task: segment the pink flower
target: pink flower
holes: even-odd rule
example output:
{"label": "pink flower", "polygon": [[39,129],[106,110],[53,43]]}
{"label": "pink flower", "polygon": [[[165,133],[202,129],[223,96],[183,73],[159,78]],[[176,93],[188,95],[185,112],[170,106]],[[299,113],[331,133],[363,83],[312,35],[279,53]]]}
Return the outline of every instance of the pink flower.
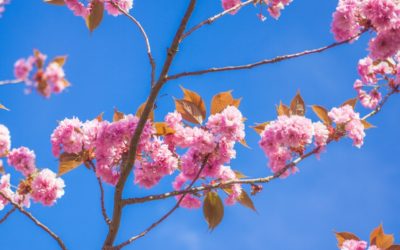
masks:
{"label": "pink flower", "polygon": [[6,155],[10,149],[11,144],[11,140],[10,133],[7,127],[1,124],[0,125],[0,157],[2,157]]}
{"label": "pink flower", "polygon": [[89,8],[84,6],[84,4],[77,0],[65,0],[65,3],[69,9],[73,11],[74,15],[84,17],[82,18],[86,18],[89,14]]}
{"label": "pink flower", "polygon": [[209,117],[206,126],[214,135],[217,138],[225,138],[228,140],[236,141],[240,141],[244,139],[245,135],[244,128],[243,117],[240,111],[236,107],[232,106],[228,106],[228,107],[224,109],[221,113],[218,113]]}
{"label": "pink flower", "polygon": [[57,157],[60,155],[60,151],[62,150],[67,153],[80,153],[83,148],[83,143],[84,137],[83,133],[81,129],[82,124],[80,120],[76,118],[70,119],[65,119],[59,123],[59,125],[53,132],[51,136],[52,149],[53,155]]}
{"label": "pink flower", "polygon": [[371,109],[375,109],[382,99],[382,95],[381,94],[378,90],[374,89],[369,92],[371,93],[364,92],[366,91],[360,90],[358,92],[358,97],[360,101],[361,104],[365,107]]}
{"label": "pink flower", "polygon": [[397,3],[392,0],[368,0],[363,7],[363,13],[367,19],[369,19],[374,27],[379,32],[385,30],[392,29],[390,28],[395,28],[396,23],[400,20],[400,10]]}
{"label": "pink flower", "polygon": [[376,38],[375,38],[370,41],[369,46],[370,54],[373,59],[381,59],[383,60],[388,58],[389,57],[394,55],[399,51],[400,47],[400,32],[397,28],[397,30],[390,30],[379,32]]}
{"label": "pink flower", "polygon": [[367,242],[363,241],[353,240],[347,240],[345,241],[344,241],[340,249],[341,250],[365,250],[367,247]]}
{"label": "pink flower", "polygon": [[353,119],[345,125],[345,129],[349,138],[353,140],[353,145],[359,148],[363,145],[363,140],[365,136],[364,127],[364,126],[361,121],[362,120],[357,119]]}
{"label": "pink flower", "polygon": [[379,248],[375,245],[373,245],[369,247],[368,250],[382,250],[384,249]]}
{"label": "pink flower", "polygon": [[[202,203],[201,202],[199,199],[192,195],[188,194],[186,195],[185,195],[180,204],[181,207],[191,209],[196,209],[200,208]],[[177,199],[180,199],[181,196],[176,196]]]}
{"label": "pink flower", "polygon": [[0,0],[0,18],[2,14],[5,10],[5,7],[4,6],[9,3],[9,0]]}
{"label": "pink flower", "polygon": [[[224,10],[227,10],[232,8],[240,4],[241,4],[241,0],[222,0],[222,6]],[[233,15],[237,13],[239,9],[237,9],[232,11],[229,13]]]}
{"label": "pink flower", "polygon": [[348,122],[353,119],[357,118],[358,119],[359,118],[358,114],[355,113],[353,109],[350,105],[346,105],[338,108],[332,108],[328,115],[333,121],[334,122],[338,124],[343,124]]}
{"label": "pink flower", "polygon": [[329,137],[329,131],[325,125],[321,122],[315,122],[317,123],[313,123],[315,135],[314,134],[315,142],[316,146],[323,147],[325,146]]}
{"label": "pink flower", "polygon": [[22,59],[18,59],[14,65],[14,74],[17,79],[26,81],[32,69],[32,65],[28,60]]}
{"label": "pink flower", "polygon": [[24,176],[27,176],[31,174],[36,170],[36,166],[35,163],[36,157],[34,152],[25,147],[21,147],[17,149],[13,149],[7,156],[8,164],[14,167],[15,167],[16,170],[21,172]]}
{"label": "pink flower", "polygon": [[57,199],[61,198],[64,194],[64,189],[65,185],[62,179],[57,177],[56,174],[49,169],[43,169],[35,176],[32,182],[31,186],[32,190],[31,195],[32,199],[36,202],[40,202],[44,205],[49,206],[53,205]]}
{"label": "pink flower", "polygon": [[59,93],[63,91],[65,87],[67,87],[64,81],[65,74],[63,69],[58,63],[54,62],[51,62],[47,67],[45,71],[44,76],[48,82],[51,86],[52,92],[57,93]]}
{"label": "pink flower", "polygon": [[5,174],[7,175],[2,175],[0,179],[0,211],[4,209],[4,207],[10,202],[3,196],[5,196],[10,199],[12,199],[14,194],[13,193],[10,187],[11,187],[10,182],[10,174]]}
{"label": "pink flower", "polygon": [[129,12],[130,8],[131,10],[133,6],[133,0],[105,0],[105,8],[107,12],[111,15],[116,16],[120,15],[122,13],[113,5],[117,5],[126,12]]}
{"label": "pink flower", "polygon": [[348,39],[357,35],[361,28],[358,22],[357,16],[359,15],[359,1],[355,0],[340,0],[336,10],[333,15],[333,20],[331,26],[331,30],[334,35],[336,40],[340,42],[340,41],[344,41]]}

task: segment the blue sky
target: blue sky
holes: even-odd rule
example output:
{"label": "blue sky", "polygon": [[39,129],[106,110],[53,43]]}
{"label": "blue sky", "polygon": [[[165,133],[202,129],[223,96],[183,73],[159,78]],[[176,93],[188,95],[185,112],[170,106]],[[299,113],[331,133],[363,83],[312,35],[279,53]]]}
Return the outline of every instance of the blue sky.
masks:
{"label": "blue sky", "polygon": [[[367,240],[372,229],[382,222],[386,230],[400,239],[400,203],[398,196],[400,171],[396,154],[400,152],[398,128],[400,100],[393,97],[380,115],[370,121],[379,128],[368,131],[363,149],[352,148],[350,140],[332,144],[319,160],[311,158],[300,164],[300,173],[266,185],[263,192],[254,198],[258,214],[240,206],[226,207],[224,220],[218,228],[210,233],[200,210],[179,210],[155,230],[126,249],[183,249],[187,250],[218,249],[269,249],[280,250],[337,249],[333,231],[350,231]],[[50,6],[38,1],[13,0],[0,20],[0,79],[12,79],[12,65],[18,58],[30,55],[35,47],[51,57],[64,54],[70,55],[65,70],[72,87],[65,93],[47,100],[35,94],[24,95],[22,86],[5,86],[1,88],[0,99],[12,112],[0,112],[0,122],[11,128],[13,147],[25,145],[35,150],[39,166],[57,170],[57,161],[51,154],[49,138],[58,121],[68,117],[77,116],[83,120],[90,119],[105,111],[105,118],[111,119],[114,106],[126,113],[134,112],[149,92],[149,67],[143,42],[137,30],[127,18],[106,16],[100,28],[90,35],[82,19],[74,16],[67,8]],[[243,97],[241,109],[249,124],[275,119],[274,105],[281,101],[288,102],[299,89],[306,102],[331,107],[339,104],[355,95],[351,85],[357,77],[356,66],[358,60],[366,55],[367,35],[355,43],[330,50],[323,53],[250,70],[215,74],[172,81],[163,90],[157,104],[156,118],[161,119],[174,108],[172,98],[181,96],[179,85],[197,91],[209,103],[213,95],[233,88],[235,97]],[[325,45],[334,41],[328,27],[337,2],[333,0],[316,5],[310,1],[294,1],[284,12],[279,22],[270,18],[261,23],[255,16],[258,10],[252,6],[247,7],[234,16],[228,16],[194,34],[183,43],[171,69],[173,73],[210,67],[241,64]],[[65,175],[66,193],[54,208],[34,204],[30,211],[62,237],[69,249],[100,249],[107,230],[101,218],[98,187],[94,175],[83,167]],[[149,35],[156,60],[160,65],[188,1],[151,1],[137,0],[131,13],[141,21]],[[1,249],[9,250],[42,249],[57,249],[56,243],[23,215],[16,213],[0,227]],[[166,212],[176,201],[172,199],[127,208],[124,213],[118,243],[142,230]],[[247,140],[252,150],[237,146],[238,156],[230,165],[251,177],[270,175],[266,158],[257,145],[258,135],[247,127]],[[189,27],[221,11],[220,0],[199,1]],[[126,189],[126,196],[139,196],[152,192],[157,193],[170,190],[171,178],[167,178],[151,192],[133,185],[131,178]],[[106,186],[106,199],[108,211],[112,209],[113,187]]]}

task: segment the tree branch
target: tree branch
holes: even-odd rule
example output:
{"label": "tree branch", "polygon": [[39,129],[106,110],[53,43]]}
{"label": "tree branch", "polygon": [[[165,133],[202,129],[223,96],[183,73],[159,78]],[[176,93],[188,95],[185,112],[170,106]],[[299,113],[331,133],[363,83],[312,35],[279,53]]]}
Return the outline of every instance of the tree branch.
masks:
{"label": "tree branch", "polygon": [[157,82],[152,88],[144,109],[130,143],[129,151],[127,159],[121,167],[121,175],[116,187],[114,195],[114,207],[112,219],[109,229],[109,231],[103,246],[104,249],[112,247],[113,243],[114,242],[120,226],[121,216],[123,207],[122,200],[122,193],[127,179],[133,168],[139,141],[145,125],[156,100],[159,92],[167,80],[167,75],[173,60],[178,50],[179,44],[190,17],[192,14],[197,0],[191,0],[172,42],[167,54],[167,57],[164,63],[161,73]]}
{"label": "tree branch", "polygon": [[[132,198],[124,199],[123,202],[124,206],[152,201],[160,200],[184,194],[195,194],[203,191],[207,191],[215,189],[224,188],[228,187],[234,184],[255,184],[268,183],[273,180],[278,178],[291,167],[295,166],[305,159],[319,152],[320,148],[316,147],[311,151],[304,155],[297,158],[293,161],[289,163],[280,171],[273,175],[261,178],[245,179],[231,180],[231,181],[215,183],[210,185],[205,185],[191,188],[191,189],[167,192],[167,193],[146,196],[137,198]],[[383,106],[387,103],[388,99],[394,94],[399,93],[399,87],[396,87],[385,96],[377,107],[372,111],[363,117],[362,120],[365,120],[377,114],[381,111]],[[328,141],[328,144],[332,142],[333,141]]]}
{"label": "tree branch", "polygon": [[[104,220],[108,226],[109,224],[110,226],[111,221],[107,214],[107,212],[105,206],[104,197],[105,197],[104,193],[104,189],[102,183],[102,181],[100,177],[96,176],[96,178],[98,182],[100,190],[101,198],[100,196],[101,209]],[[96,170],[95,166],[91,160],[87,161],[87,162],[90,166],[96,175]]]}
{"label": "tree branch", "polygon": [[16,79],[12,80],[6,80],[0,81],[0,86],[3,85],[7,85],[16,84],[23,83],[24,81],[19,79]]}
{"label": "tree branch", "polygon": [[257,0],[248,0],[246,1],[241,3],[214,16],[207,19],[196,25],[183,34],[181,41],[188,37],[189,36],[194,32],[202,27],[206,25],[209,25],[213,23],[218,19],[224,16],[245,6],[255,2]]}
{"label": "tree branch", "polygon": [[282,61],[287,60],[312,54],[319,53],[332,48],[348,43],[353,40],[357,38],[367,31],[366,29],[355,36],[351,38],[341,42],[336,42],[326,46],[320,48],[309,50],[302,51],[297,53],[280,56],[270,59],[268,59],[248,64],[236,66],[216,67],[210,68],[208,69],[189,72],[184,72],[169,76],[168,76],[167,80],[174,80],[182,77],[191,76],[201,75],[210,73],[214,73],[228,71],[240,70],[247,69],[251,69],[255,67],[268,64],[277,63]]}
{"label": "tree branch", "polygon": [[39,227],[43,229],[46,232],[54,239],[56,240],[61,249],[66,250],[67,250],[66,246],[65,245],[59,236],[58,236],[46,226],[43,224],[36,218],[30,213],[24,209],[18,204],[13,201],[13,200],[9,198],[4,194],[0,191],[0,195],[4,198],[6,199],[16,208],[23,214],[29,218],[32,221]]}
{"label": "tree branch", "polygon": [[7,219],[11,214],[15,212],[17,208],[15,207],[14,207],[6,213],[3,217],[3,218],[0,219],[0,224],[7,220]]}
{"label": "tree branch", "polygon": [[[188,192],[182,194],[178,201],[172,209],[170,210],[163,216],[158,220],[151,225],[145,230],[141,233],[114,247],[113,250],[118,250],[130,244],[138,239],[143,237],[153,229],[156,227],[169,217],[173,212],[179,208],[181,203],[188,193]],[[193,187],[194,183],[198,180],[202,172],[205,167],[208,160],[211,154],[207,154],[209,155],[206,155],[199,170],[197,174],[190,184],[185,190],[189,190]]]}
{"label": "tree branch", "polygon": [[131,15],[126,11],[119,6],[119,5],[112,1],[110,1],[117,9],[131,20],[139,29],[144,39],[146,45],[147,53],[149,60],[151,68],[151,86],[153,87],[155,83],[155,79],[156,63],[152,55],[151,48],[148,36],[145,30],[139,21]]}

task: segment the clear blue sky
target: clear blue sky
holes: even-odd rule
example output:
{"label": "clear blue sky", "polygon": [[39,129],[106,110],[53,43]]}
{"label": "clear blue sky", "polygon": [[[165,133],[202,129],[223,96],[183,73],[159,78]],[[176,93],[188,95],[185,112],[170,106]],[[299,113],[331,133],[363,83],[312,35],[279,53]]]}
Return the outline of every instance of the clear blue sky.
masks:
{"label": "clear blue sky", "polygon": [[[398,130],[400,121],[399,108],[400,100],[393,98],[381,114],[370,121],[379,128],[368,131],[365,144],[361,150],[353,147],[348,139],[331,145],[319,160],[309,158],[300,165],[301,172],[289,178],[268,184],[255,199],[258,214],[240,206],[227,207],[223,222],[213,233],[208,232],[201,210],[179,210],[169,219],[146,237],[126,249],[182,249],[186,250],[221,249],[288,250],[337,249],[333,231],[351,231],[366,239],[373,228],[383,221],[386,230],[400,239],[400,201],[398,197],[400,170],[397,155],[400,151]],[[47,100],[35,94],[24,95],[22,86],[1,87],[0,100],[13,111],[0,113],[0,122],[10,127],[14,147],[25,145],[35,150],[39,167],[48,167],[56,171],[58,162],[51,154],[49,138],[58,121],[68,117],[77,116],[83,120],[93,118],[102,112],[111,120],[113,108],[117,107],[126,113],[134,112],[149,92],[149,67],[142,40],[137,30],[127,18],[106,16],[100,28],[90,35],[82,19],[74,16],[66,7],[53,7],[37,1],[13,0],[0,20],[0,79],[12,79],[12,65],[18,58],[30,55],[34,47],[51,56],[69,54],[65,69],[72,86],[66,93]],[[319,104],[329,107],[339,104],[355,95],[351,85],[357,76],[356,67],[358,59],[366,55],[367,36],[357,42],[319,54],[245,71],[215,74],[170,82],[162,91],[155,117],[161,120],[167,112],[173,110],[172,96],[181,96],[179,84],[199,92],[208,102],[216,92],[233,89],[235,95],[243,97],[242,111],[247,118],[247,125],[276,118],[274,105],[281,101],[288,102],[298,89],[308,104]],[[247,7],[234,16],[228,16],[196,33],[184,42],[172,67],[172,72],[246,63],[283,54],[314,48],[331,43],[333,38],[329,30],[332,13],[338,3],[334,0],[318,4],[296,0],[286,9],[278,22],[270,18],[262,24],[256,17],[257,9],[252,6]],[[30,211],[62,237],[69,249],[86,250],[99,249],[108,230],[101,218],[98,187],[94,175],[82,167],[64,176],[66,193],[56,206],[48,208],[34,203]],[[187,1],[153,1],[137,0],[131,13],[141,21],[148,32],[157,62],[161,64]],[[17,213],[0,226],[1,250],[57,249],[55,242],[24,216]],[[119,242],[140,231],[167,211],[176,201],[172,199],[127,208],[122,219]],[[238,157],[230,165],[252,177],[265,176],[271,173],[266,166],[267,160],[257,145],[258,135],[247,127],[247,139],[252,151],[238,145]],[[221,10],[219,0],[199,1],[190,24],[197,23]],[[139,196],[150,192],[134,186],[130,179],[125,196]],[[170,190],[171,178],[167,178],[152,191],[156,193]],[[113,189],[107,185],[106,192],[107,209],[111,212]]]}

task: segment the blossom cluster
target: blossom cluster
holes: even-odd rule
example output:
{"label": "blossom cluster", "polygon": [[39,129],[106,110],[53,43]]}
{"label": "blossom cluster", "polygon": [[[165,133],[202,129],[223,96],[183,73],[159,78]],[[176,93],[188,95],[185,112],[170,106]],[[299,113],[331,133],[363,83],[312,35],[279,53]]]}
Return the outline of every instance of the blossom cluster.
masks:
{"label": "blossom cluster", "polygon": [[[259,0],[254,2],[260,4],[260,9],[261,7],[260,13],[257,15],[260,20],[264,21],[266,18],[262,13],[262,8],[264,5],[272,18],[278,19],[280,16],[283,9],[293,1],[291,0]],[[227,10],[232,8],[242,3],[242,1],[240,0],[222,0],[222,6],[224,10]],[[237,9],[233,11],[231,11],[231,14],[235,14],[239,11]]]}
{"label": "blossom cluster", "polygon": [[25,82],[27,87],[26,92],[29,93],[34,89],[43,96],[48,98],[53,93],[60,93],[71,84],[65,79],[65,73],[63,67],[66,57],[62,56],[54,58],[46,67],[44,67],[47,56],[43,54],[37,50],[34,50],[34,55],[27,58],[22,58],[16,61],[14,65],[14,74],[17,79]]}
{"label": "blossom cluster", "polygon": [[[172,186],[177,190],[183,188],[186,182],[195,180],[197,177],[223,181],[234,180],[236,176],[233,170],[227,165],[236,155],[234,148],[235,143],[244,139],[245,134],[242,114],[235,106],[228,106],[222,112],[211,115],[205,125],[201,127],[192,127],[185,124],[180,113],[176,111],[166,115],[165,122],[159,123],[172,132],[161,134],[156,131],[156,123],[147,120],[139,141],[134,169],[134,183],[145,188],[151,188],[158,184],[163,177],[180,171]],[[114,185],[118,182],[121,171],[121,166],[126,158],[129,150],[129,145],[139,120],[135,115],[124,115],[111,122],[99,119],[82,122],[76,118],[62,120],[51,136],[52,149],[54,156],[59,157],[64,154],[86,155],[83,161],[95,161],[95,168],[97,176],[107,183]],[[199,199],[191,195],[186,195],[180,205],[189,208],[197,208],[202,204]],[[232,185],[232,190],[226,200],[227,204],[233,204],[241,193],[241,185]]]}
{"label": "blossom cluster", "polygon": [[373,59],[379,59],[383,60],[396,54],[400,48],[400,6],[397,0],[367,0],[363,1],[355,0],[339,0],[337,8],[333,15],[332,30],[337,41],[344,41],[353,37],[363,30],[368,29],[373,30],[377,34],[375,38],[372,38],[369,43],[370,57]]}
{"label": "blossom cluster", "polygon": [[[353,240],[348,240],[344,241],[340,249],[341,250],[366,250],[368,245],[366,241],[351,239]],[[374,245],[369,247],[368,246],[368,250],[381,250],[381,249]]]}
{"label": "blossom cluster", "polygon": [[0,18],[2,14],[5,10],[5,5],[9,3],[11,1],[7,0],[0,0]]}
{"label": "blossom cluster", "polygon": [[[277,119],[268,123],[260,134],[261,138],[259,144],[269,159],[269,166],[274,174],[278,174],[280,177],[284,178],[297,171],[296,166],[290,164],[296,155],[303,155],[307,147],[314,144],[318,153],[322,151],[330,140],[338,139],[344,136],[346,136],[353,140],[353,145],[357,147],[361,147],[365,136],[364,126],[360,118],[359,113],[355,112],[352,106],[345,105],[338,108],[333,108],[328,112],[326,111],[325,117],[330,120],[323,123],[319,121],[314,123],[309,119],[301,115],[295,114],[280,114]],[[332,121],[337,125],[333,128]]]}
{"label": "blossom cluster", "polygon": [[65,0],[65,3],[68,8],[77,16],[82,16],[80,17],[86,18],[90,15],[93,9],[93,7],[95,3],[99,3],[103,5],[108,14],[115,16],[117,16],[121,14],[117,6],[123,10],[127,12],[133,7],[133,0],[90,0],[87,5],[78,0]]}
{"label": "blossom cluster", "polygon": [[18,187],[13,192],[10,180],[11,175],[4,172],[3,161],[0,159],[0,166],[3,172],[0,178],[0,211],[8,204],[10,200],[22,206],[29,207],[31,199],[36,202],[49,206],[53,205],[56,201],[64,195],[64,189],[65,185],[63,180],[55,175],[56,174],[49,169],[38,169],[36,166],[36,156],[34,152],[25,147],[21,147],[10,150],[11,142],[10,134],[6,126],[0,124],[0,132],[1,158],[5,157],[9,166],[21,173],[25,177],[19,183]]}

